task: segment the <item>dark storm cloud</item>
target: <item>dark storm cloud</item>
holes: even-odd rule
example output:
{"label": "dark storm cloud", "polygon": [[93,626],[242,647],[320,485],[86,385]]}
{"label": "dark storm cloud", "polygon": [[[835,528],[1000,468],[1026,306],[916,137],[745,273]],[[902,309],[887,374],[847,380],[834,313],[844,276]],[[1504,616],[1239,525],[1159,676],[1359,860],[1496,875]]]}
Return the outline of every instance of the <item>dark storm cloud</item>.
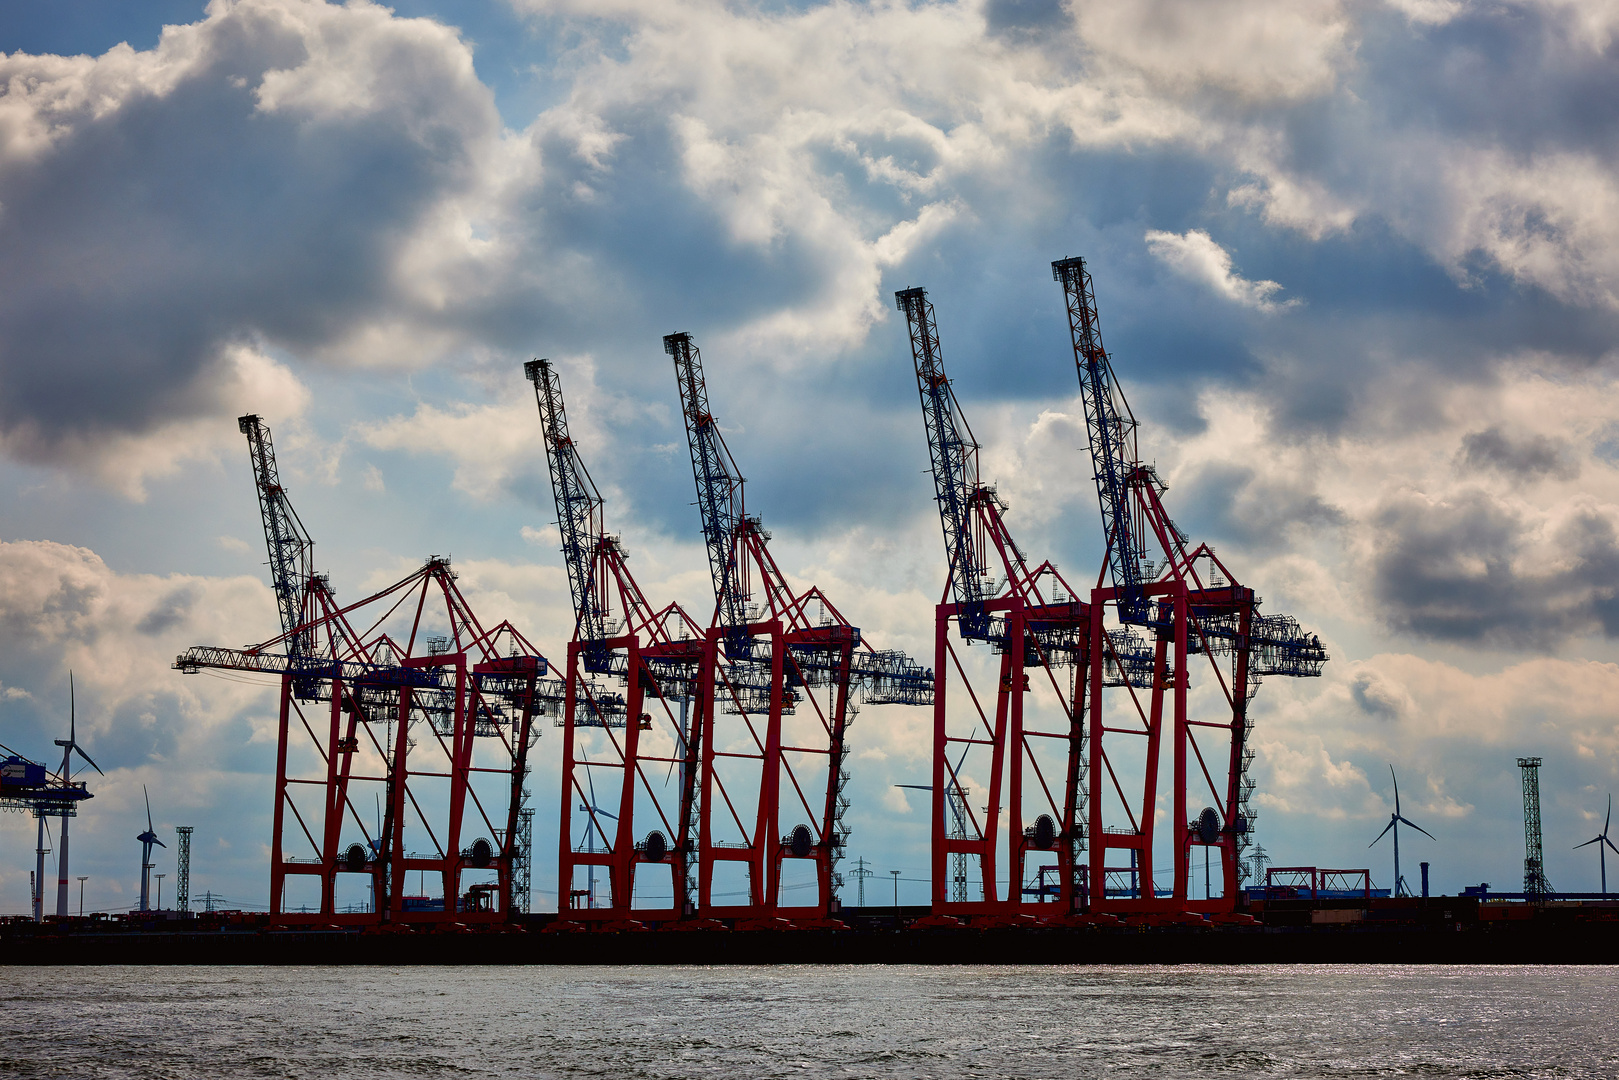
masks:
{"label": "dark storm cloud", "polygon": [[136,624],[135,629],[140,633],[151,636],[162,634],[184,623],[197,599],[195,590],[189,587],[182,587],[167,594]]}
{"label": "dark storm cloud", "polygon": [[1459,459],[1461,464],[1473,470],[1492,470],[1514,478],[1527,480],[1548,477],[1567,480],[1575,478],[1580,470],[1569,441],[1532,433],[1515,435],[1496,425],[1463,436]]}
{"label": "dark storm cloud", "polygon": [[1601,47],[1584,38],[1602,34],[1594,14],[1585,27],[1580,5],[1497,3],[1465,5],[1455,18],[1434,27],[1413,26],[1392,12],[1366,18],[1361,53],[1365,63],[1358,90],[1393,117],[1454,132],[1481,135],[1523,154],[1550,149],[1594,150],[1610,156],[1619,155],[1619,76],[1614,40]]}
{"label": "dark storm cloud", "polygon": [[[361,324],[400,313],[397,255],[420,221],[440,200],[474,182],[473,148],[499,128],[486,92],[460,66],[466,55],[444,28],[388,21],[386,13],[247,2],[177,32],[155,53],[113,55],[80,67],[16,54],[2,62],[18,90],[33,85],[33,99],[12,103],[61,130],[46,146],[0,146],[0,431],[18,455],[50,462],[67,442],[150,429],[166,420],[219,408],[216,395],[231,374],[220,362],[224,346],[256,339],[308,355],[340,342]],[[368,47],[341,56],[346,34],[371,37]],[[87,100],[66,110],[50,95]],[[359,84],[333,87],[338,76]]]}
{"label": "dark storm cloud", "polygon": [[1528,648],[1549,648],[1570,635],[1599,632],[1611,638],[1619,635],[1619,537],[1611,520],[1590,510],[1577,515],[1559,529],[1549,546],[1534,546],[1530,527],[1514,512],[1485,491],[1471,491],[1448,501],[1429,501],[1412,495],[1390,502],[1375,518],[1374,594],[1385,605],[1384,618],[1393,628],[1429,639]]}
{"label": "dark storm cloud", "polygon": [[1176,484],[1173,498],[1177,524],[1211,540],[1233,540],[1250,551],[1266,552],[1292,548],[1298,538],[1292,533],[1296,527],[1323,528],[1345,524],[1349,517],[1340,509],[1329,504],[1313,492],[1258,476],[1252,468],[1223,464],[1203,467],[1186,483]]}

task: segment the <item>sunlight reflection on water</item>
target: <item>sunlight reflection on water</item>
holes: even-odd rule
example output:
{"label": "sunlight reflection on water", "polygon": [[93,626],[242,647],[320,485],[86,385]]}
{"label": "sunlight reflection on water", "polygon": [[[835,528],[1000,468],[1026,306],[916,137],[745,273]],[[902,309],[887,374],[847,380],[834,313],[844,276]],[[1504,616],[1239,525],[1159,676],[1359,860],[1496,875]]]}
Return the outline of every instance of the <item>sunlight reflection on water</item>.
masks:
{"label": "sunlight reflection on water", "polygon": [[9,968],[0,975],[1,1074],[19,1077],[369,1077],[400,1076],[649,1077],[1183,1077],[1263,1075],[1281,1077],[1619,1077],[1619,1037],[1610,1018],[1619,1000],[1619,969],[1466,967],[872,967],[406,968]]}

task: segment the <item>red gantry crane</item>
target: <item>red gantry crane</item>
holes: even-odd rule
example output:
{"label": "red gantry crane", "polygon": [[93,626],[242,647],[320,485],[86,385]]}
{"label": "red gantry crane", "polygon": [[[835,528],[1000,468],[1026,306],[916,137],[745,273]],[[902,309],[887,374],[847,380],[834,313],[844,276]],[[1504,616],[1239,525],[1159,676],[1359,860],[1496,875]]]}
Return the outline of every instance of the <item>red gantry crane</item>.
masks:
{"label": "red gantry crane", "polygon": [[[177,657],[174,667],[186,673],[218,668],[280,677],[277,763],[271,858],[270,911],[277,923],[490,922],[507,920],[525,906],[529,861],[524,790],[535,717],[561,697],[561,685],[546,679],[547,661],[509,622],[486,628],[471,610],[446,559],[436,557],[396,584],[351,605],[338,606],[325,577],[310,570],[311,543],[279,482],[269,431],[255,415],[239,421],[249,440],[283,633],[246,649],[198,646]],[[340,882],[359,877],[369,886],[340,908]],[[288,895],[289,884],[312,879],[317,891],[300,899]]]}
{"label": "red gantry crane", "polygon": [[[1078,913],[1087,896],[1084,853],[1086,824],[1085,717],[1094,644],[1093,610],[1050,561],[1033,563],[1013,538],[1004,516],[1008,506],[980,475],[977,444],[944,370],[934,309],[922,288],[896,292],[897,307],[906,315],[947,558],[947,578],[936,614],[933,771],[931,791],[933,913],[937,918],[971,917],[977,924],[992,925],[1033,917],[1058,918]],[[1095,668],[1113,685],[1141,677],[1141,646],[1126,633],[1108,640],[1112,666]],[[974,645],[988,646],[990,658],[971,655]]]}
{"label": "red gantry crane", "polygon": [[[563,727],[559,885],[561,918],[607,930],[641,925],[633,920],[678,920],[695,911],[697,828],[696,775],[702,732],[691,709],[704,650],[704,630],[675,602],[654,610],[629,569],[623,544],[605,531],[602,499],[569,434],[559,374],[547,359],[527,362],[524,372],[535,387],[576,620],[568,652]],[[604,869],[609,887],[603,904],[593,894],[596,867]]]}
{"label": "red gantry crane", "polygon": [[[1134,913],[1231,912],[1235,906],[1253,822],[1249,707],[1262,675],[1317,676],[1327,658],[1318,638],[1303,631],[1291,616],[1259,614],[1260,597],[1238,582],[1208,544],[1193,544],[1175,525],[1162,504],[1163,485],[1152,466],[1142,463],[1136,444],[1137,426],[1102,344],[1091,277],[1080,257],[1053,262],[1053,276],[1064,288],[1106,544],[1105,566],[1091,597],[1089,875],[1091,910]],[[1153,640],[1146,701],[1131,681],[1126,706],[1108,710],[1100,693],[1111,671],[1137,662],[1121,642],[1134,642],[1138,631]],[[1155,820],[1159,796],[1160,753],[1167,738],[1171,760],[1170,813],[1172,879],[1167,890],[1155,886]],[[1194,665],[1213,683],[1215,706],[1192,713],[1190,698]],[[1193,881],[1193,850],[1218,856],[1220,870],[1199,891]],[[1123,760],[1141,760],[1144,774],[1142,786],[1126,788]],[[1110,863],[1110,853],[1128,853],[1129,865]],[[1117,628],[1104,631],[1104,612],[1112,612]],[[1191,807],[1206,796],[1207,805],[1193,817]]]}
{"label": "red gantry crane", "polygon": [[[707,635],[697,702],[701,744],[698,912],[705,917],[734,920],[738,927],[773,925],[785,917],[800,926],[829,925],[838,911],[838,862],[846,845],[847,730],[860,702],[926,705],[932,701],[934,675],[897,650],[876,651],[818,588],[793,589],[768,550],[770,535],[744,505],[744,481],[710,411],[700,352],[686,332],[665,336],[664,349],[674,359],[715,596],[714,616]],[[813,880],[788,880],[792,863],[812,867]],[[723,880],[723,870],[741,865],[743,880]],[[815,894],[789,897],[787,892],[812,888]]]}

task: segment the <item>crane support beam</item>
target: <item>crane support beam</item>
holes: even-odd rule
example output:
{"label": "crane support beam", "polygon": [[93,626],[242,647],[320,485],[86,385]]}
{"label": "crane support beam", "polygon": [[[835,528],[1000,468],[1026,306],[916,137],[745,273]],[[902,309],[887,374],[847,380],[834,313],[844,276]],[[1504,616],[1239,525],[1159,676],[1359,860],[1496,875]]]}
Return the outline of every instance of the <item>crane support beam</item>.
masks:
{"label": "crane support beam", "polygon": [[[860,703],[929,705],[933,700],[934,674],[898,650],[875,650],[819,588],[794,589],[769,551],[770,533],[745,509],[744,482],[711,411],[701,354],[688,332],[665,336],[664,349],[673,359],[716,600],[699,682],[698,712],[702,723],[701,800],[697,910],[702,917],[731,920],[737,926],[768,925],[786,917],[801,925],[830,925],[839,909],[837,867],[847,843],[847,732]],[[727,893],[742,893],[743,902],[725,902]],[[793,884],[807,891],[789,899]],[[725,749],[740,745],[750,748],[739,754]],[[814,880],[790,881],[794,873]]]}
{"label": "crane support beam", "polygon": [[740,660],[747,655],[748,643],[744,631],[749,589],[733,540],[746,516],[743,495],[743,480],[710,411],[700,352],[686,332],[665,335],[664,350],[673,358],[716,601],[715,623],[732,629],[732,645]]}
{"label": "crane support beam", "polygon": [[309,617],[310,587],[319,581],[312,568],[313,544],[292,506],[280,479],[270,431],[259,416],[250,414],[238,418],[239,429],[247,438],[271,570],[272,586],[275,591],[287,656],[308,655],[310,644],[306,634],[297,632]]}
{"label": "crane support beam", "polygon": [[[631,572],[622,543],[605,531],[602,499],[569,433],[560,374],[548,359],[526,363],[525,374],[534,384],[576,618],[561,706],[563,737],[558,909],[565,920],[598,927],[624,926],[645,919],[677,922],[695,911],[698,798],[697,778],[703,731],[692,705],[707,647],[704,630],[676,603],[654,610]],[[606,880],[598,893],[597,872]]]}
{"label": "crane support beam", "polygon": [[[181,672],[224,670],[279,676],[278,744],[271,846],[270,915],[281,925],[479,924],[512,921],[517,872],[527,853],[519,850],[534,720],[565,697],[542,655],[508,622],[486,629],[471,610],[446,559],[432,558],[418,571],[358,603],[338,607],[325,578],[310,571],[311,543],[280,485],[269,433],[257,416],[243,416],[238,427],[248,437],[283,633],[246,650],[198,645],[175,658]],[[599,722],[610,723],[610,701]]]}
{"label": "crane support beam", "polygon": [[[1263,675],[1317,676],[1328,656],[1318,640],[1289,616],[1260,614],[1257,594],[1241,584],[1207,544],[1194,545],[1170,518],[1161,497],[1165,489],[1152,468],[1141,463],[1137,445],[1138,426],[1101,339],[1093,281],[1083,258],[1067,258],[1051,263],[1053,278],[1063,286],[1106,548],[1103,573],[1112,583],[1091,592],[1089,739],[1090,906],[1093,910],[1127,914],[1223,913],[1234,909],[1246,867],[1244,856],[1253,828],[1249,705]],[[1127,759],[1119,741],[1146,737],[1142,784],[1126,788],[1113,764]],[[1170,836],[1155,838],[1165,755],[1169,772]],[[1191,714],[1194,666],[1220,706]],[[1195,882],[1194,851],[1205,853],[1204,882]],[[1157,860],[1168,856],[1167,883],[1156,879]],[[1129,854],[1128,868],[1109,861],[1111,850]],[[1148,654],[1136,628],[1150,632],[1153,650]],[[1125,687],[1127,695],[1102,693],[1108,686]],[[1105,625],[1110,611],[1118,626]],[[1144,684],[1146,701],[1134,691]]]}
{"label": "crane support beam", "polygon": [[934,309],[921,287],[896,292],[897,307],[906,317],[935,483],[935,495],[944,535],[950,586],[961,613],[957,626],[967,640],[989,640],[992,624],[984,607],[986,592],[984,553],[977,543],[973,527],[975,502],[986,496],[978,478],[978,447],[944,371]]}
{"label": "crane support beam", "polygon": [[[1116,678],[1137,681],[1145,663],[1138,642],[1114,637],[1100,650],[1092,638],[1093,611],[1049,561],[1032,565],[1007,526],[1005,502],[979,477],[976,443],[943,366],[934,309],[921,287],[896,292],[897,307],[905,313],[946,550],[946,582],[935,614],[934,713],[931,797],[933,914],[994,927],[1030,917],[1057,922],[1080,918],[1089,894],[1083,855],[1086,845],[1087,752],[1086,699],[1106,651]],[[985,566],[993,557],[1005,584],[991,594]],[[989,643],[991,657],[974,657],[966,646]]]}
{"label": "crane support beam", "polygon": [[1138,625],[1148,622],[1148,607],[1143,589],[1142,546],[1138,523],[1132,518],[1129,486],[1138,469],[1137,422],[1117,385],[1108,355],[1102,343],[1092,280],[1082,258],[1069,258],[1052,263],[1053,277],[1063,285],[1074,354],[1083,399],[1109,569],[1115,589],[1119,591],[1119,613],[1123,622]]}

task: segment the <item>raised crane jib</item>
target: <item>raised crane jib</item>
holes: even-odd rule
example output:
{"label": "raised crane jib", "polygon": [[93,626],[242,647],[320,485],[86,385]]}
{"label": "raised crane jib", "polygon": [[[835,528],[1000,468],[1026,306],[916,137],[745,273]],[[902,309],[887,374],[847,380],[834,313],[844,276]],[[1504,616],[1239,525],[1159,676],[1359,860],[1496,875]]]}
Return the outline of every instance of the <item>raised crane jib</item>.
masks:
{"label": "raised crane jib", "polygon": [[1053,278],[1064,286],[1073,347],[1085,412],[1108,561],[1122,623],[1143,625],[1150,621],[1142,564],[1144,556],[1142,531],[1131,511],[1130,485],[1149,481],[1147,472],[1140,468],[1136,440],[1137,423],[1115,377],[1101,339],[1092,279],[1082,258],[1074,257],[1052,262]]}
{"label": "raised crane jib", "polygon": [[700,352],[686,332],[664,336],[664,351],[673,357],[716,600],[716,617],[720,624],[735,631],[728,636],[728,650],[736,660],[748,652],[750,643],[746,630],[747,585],[743,578],[736,537],[744,522],[743,480],[710,412]]}
{"label": "raised crane jib", "polygon": [[245,415],[238,419],[239,429],[247,437],[259,500],[271,571],[288,657],[305,657],[313,654],[313,632],[308,627],[305,607],[309,588],[315,579],[312,568],[312,542],[293,509],[280,482],[270,432],[259,415]]}
{"label": "raised crane jib", "polygon": [[524,364],[524,374],[534,385],[545,444],[565,562],[567,566],[576,621],[576,637],[585,643],[584,665],[587,671],[602,672],[609,669],[612,660],[606,645],[606,602],[594,574],[596,550],[606,541],[602,518],[602,500],[569,435],[559,374],[547,359],[537,359]]}
{"label": "raised crane jib", "polygon": [[973,527],[973,501],[980,496],[977,463],[978,448],[944,371],[933,306],[921,287],[896,292],[897,308],[906,315],[921,405],[926,428],[953,593],[959,609],[958,624],[964,639],[984,639],[990,634],[990,619],[986,607],[983,553],[976,548]]}

